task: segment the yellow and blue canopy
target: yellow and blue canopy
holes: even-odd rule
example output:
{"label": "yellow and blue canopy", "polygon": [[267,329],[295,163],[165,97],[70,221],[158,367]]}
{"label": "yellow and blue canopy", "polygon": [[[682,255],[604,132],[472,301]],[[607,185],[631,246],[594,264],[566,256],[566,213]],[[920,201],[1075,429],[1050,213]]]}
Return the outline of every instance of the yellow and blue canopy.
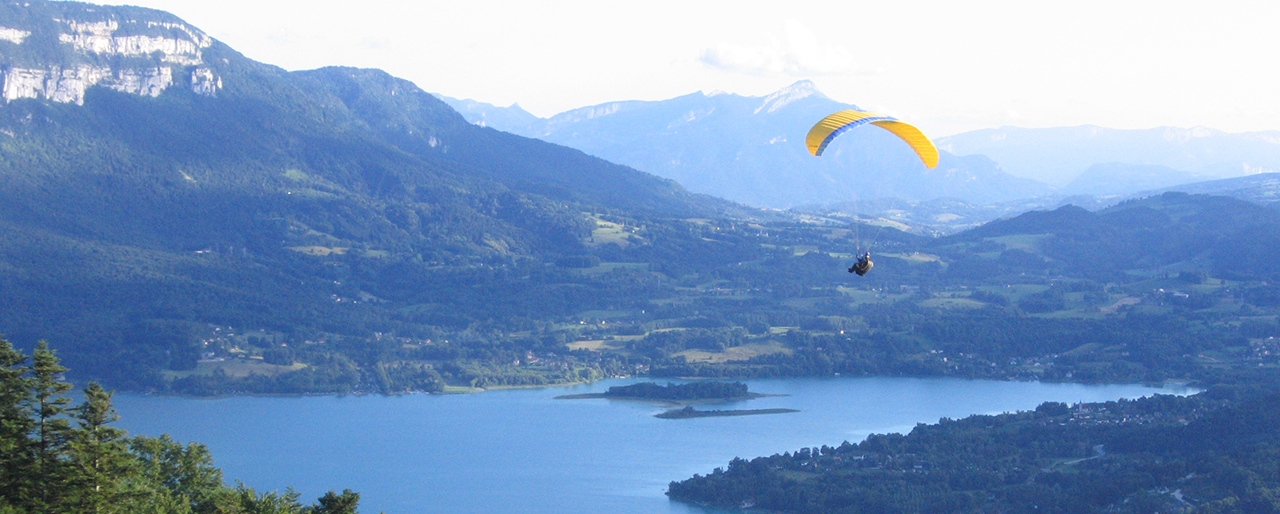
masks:
{"label": "yellow and blue canopy", "polygon": [[934,168],[938,165],[939,154],[935,146],[918,128],[892,117],[863,111],[845,110],[827,116],[812,127],[806,138],[806,145],[812,155],[820,156],[832,140],[841,133],[865,124],[874,124],[894,134],[908,144],[928,168]]}

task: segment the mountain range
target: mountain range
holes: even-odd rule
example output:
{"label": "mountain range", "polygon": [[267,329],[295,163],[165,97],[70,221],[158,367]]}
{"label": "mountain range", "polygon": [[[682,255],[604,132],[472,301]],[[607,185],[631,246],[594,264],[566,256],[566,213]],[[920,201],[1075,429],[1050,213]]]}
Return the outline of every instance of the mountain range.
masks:
{"label": "mountain range", "polygon": [[1003,173],[995,162],[981,156],[960,157],[943,151],[938,168],[927,169],[907,146],[887,132],[872,127],[845,134],[819,158],[808,154],[803,139],[813,123],[829,114],[858,106],[833,101],[806,79],[761,98],[719,92],[691,94],[667,100],[614,102],[572,110],[542,120],[515,106],[500,108],[469,100],[442,98],[474,123],[576,148],[590,154],[675,180],[691,190],[752,205],[776,208],[878,198],[917,200],[951,197],[974,203],[986,203],[1048,194],[1052,188],[1033,180],[1023,179]]}
{"label": "mountain range", "polygon": [[[939,148],[961,155],[982,154],[998,162],[1005,171],[1016,176],[1038,180],[1063,188],[1065,193],[1120,194],[1192,182],[1280,171],[1280,131],[1237,133],[1229,133],[1202,127],[1189,128],[1161,127],[1137,130],[1115,129],[1086,125],[1075,127],[1038,128],[1003,127],[973,131],[936,139]],[[1122,178],[1132,174],[1136,184],[1101,187],[1097,180]],[[1104,170],[1090,168],[1104,165]]]}
{"label": "mountain range", "polygon": [[828,206],[879,215],[891,213],[853,206],[874,200],[912,204],[937,202],[970,204],[980,211],[1003,211],[998,205],[1045,197],[1037,205],[1053,205],[1063,198],[1084,195],[1114,198],[1186,184],[1270,172],[1280,170],[1280,132],[1228,133],[1205,128],[1126,130],[1090,126],[1047,128],[1006,127],[973,131],[936,139],[943,161],[937,170],[923,169],[899,141],[877,130],[858,130],[842,136],[821,159],[806,153],[802,141],[812,123],[829,113],[858,107],[828,99],[809,81],[801,81],[764,97],[746,97],[724,93],[695,93],[667,100],[614,102],[572,110],[544,119],[515,106],[499,107],[476,101],[441,97],[473,123],[573,147],[604,158],[673,179],[694,190],[753,205],[779,208]]}

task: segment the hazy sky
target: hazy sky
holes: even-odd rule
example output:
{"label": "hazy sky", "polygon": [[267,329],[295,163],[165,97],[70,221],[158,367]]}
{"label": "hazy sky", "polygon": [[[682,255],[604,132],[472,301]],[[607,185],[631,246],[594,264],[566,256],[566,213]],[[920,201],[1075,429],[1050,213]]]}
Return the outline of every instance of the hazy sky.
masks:
{"label": "hazy sky", "polygon": [[628,1],[386,0],[342,1],[312,0],[143,0],[127,2],[172,12],[256,60],[293,70],[335,65],[382,68],[429,91],[501,105],[516,103],[538,116],[615,100],[660,100],[697,91],[721,90],[745,95],[762,96],[800,79],[812,79],[828,97],[915,122],[933,137],[1001,125],[1036,127],[1093,124],[1117,128],[1206,126],[1231,132],[1280,129],[1280,1],[1157,2],[1091,1],[930,2],[845,0],[821,2],[665,0]]}

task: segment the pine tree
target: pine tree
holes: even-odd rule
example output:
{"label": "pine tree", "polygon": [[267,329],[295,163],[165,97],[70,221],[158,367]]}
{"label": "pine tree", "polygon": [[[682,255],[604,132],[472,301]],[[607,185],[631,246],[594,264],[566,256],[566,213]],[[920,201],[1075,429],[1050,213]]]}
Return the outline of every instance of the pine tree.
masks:
{"label": "pine tree", "polygon": [[125,431],[107,425],[118,420],[119,416],[111,404],[112,393],[106,390],[99,383],[93,382],[84,390],[85,402],[71,411],[78,426],[71,431],[68,448],[69,456],[67,470],[69,490],[74,497],[68,499],[79,513],[94,513],[119,512],[124,494],[121,485],[129,476],[132,465],[136,461],[130,454],[124,438]]}
{"label": "pine tree", "polygon": [[27,358],[6,340],[0,337],[0,510],[6,505],[21,505],[29,495],[27,475],[32,464],[29,435],[35,428],[32,420],[30,382],[25,376],[27,369],[24,365]]}
{"label": "pine tree", "polygon": [[27,510],[38,513],[62,511],[60,503],[66,476],[64,466],[71,425],[63,414],[71,400],[64,395],[73,387],[61,379],[66,370],[46,341],[40,341],[33,355],[31,383],[35,410],[35,431],[32,443],[34,451],[34,468],[29,476],[34,480],[31,489],[34,493]]}
{"label": "pine tree", "polygon": [[208,508],[219,494],[232,492],[224,486],[222,471],[215,467],[207,447],[196,442],[184,445],[163,434],[160,438],[136,437],[129,441],[131,453],[135,460],[140,481],[154,485],[154,492],[160,493],[184,503],[190,508],[203,512],[216,509]]}
{"label": "pine tree", "polygon": [[331,490],[323,496],[319,498],[317,504],[308,509],[309,514],[356,514],[360,495],[347,488],[340,495]]}

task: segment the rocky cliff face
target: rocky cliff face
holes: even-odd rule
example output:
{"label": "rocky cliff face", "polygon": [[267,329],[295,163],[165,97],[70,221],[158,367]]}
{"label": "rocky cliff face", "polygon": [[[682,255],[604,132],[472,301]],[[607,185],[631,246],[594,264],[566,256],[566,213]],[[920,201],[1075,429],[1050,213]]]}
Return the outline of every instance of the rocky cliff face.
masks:
{"label": "rocky cliff face", "polygon": [[199,95],[214,96],[222,86],[221,78],[205,64],[203,50],[213,44],[212,38],[191,26],[169,19],[167,14],[138,8],[97,6],[71,2],[37,2],[7,5],[0,12],[0,65],[3,69],[3,97],[6,102],[27,98],[82,105],[88,88],[99,86],[122,92],[155,97],[174,85],[187,87]]}

